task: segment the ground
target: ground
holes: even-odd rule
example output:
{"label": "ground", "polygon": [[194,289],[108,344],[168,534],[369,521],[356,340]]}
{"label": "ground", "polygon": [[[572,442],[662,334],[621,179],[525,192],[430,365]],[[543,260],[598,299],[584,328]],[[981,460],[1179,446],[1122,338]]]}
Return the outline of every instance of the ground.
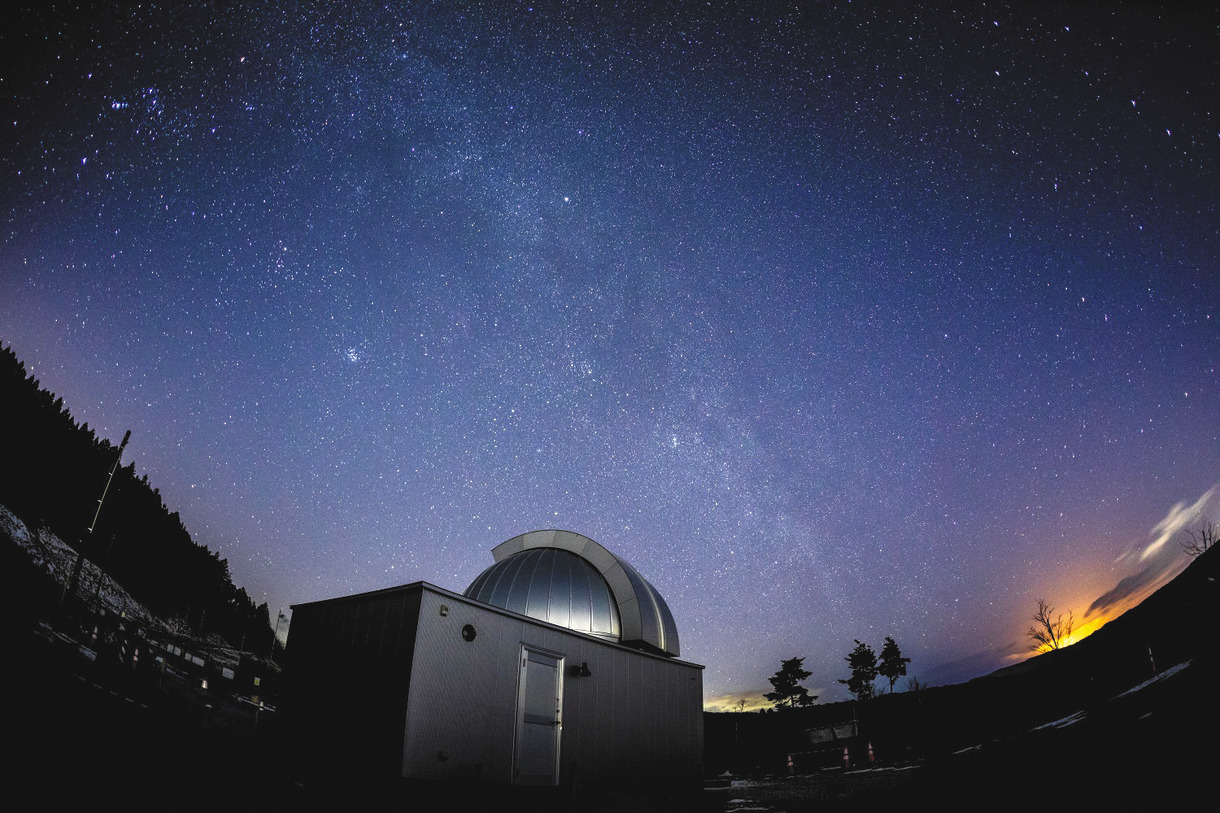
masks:
{"label": "ground", "polygon": [[[278,740],[275,712],[266,712],[171,671],[113,665],[77,639],[37,622],[24,630],[11,628],[7,648],[15,664],[6,677],[7,733],[19,749],[10,762],[12,789],[29,788],[56,803],[126,801],[143,808],[188,798],[193,804],[241,809],[273,803],[308,809],[426,799],[450,807],[467,800],[493,804],[507,800],[509,789],[388,786],[377,788],[325,784],[293,774],[288,745]],[[934,756],[887,764],[832,768],[794,776],[724,777],[683,798],[636,793],[626,788],[582,789],[578,805],[588,811],[653,811],[683,809],[710,813],[873,809],[887,804],[950,807],[1012,801],[1090,805],[1185,801],[1204,789],[1218,750],[1212,738],[1217,718],[1217,701],[1204,687],[1215,685],[1213,662],[1188,662],[1163,670],[1158,677],[1097,704],[1021,733]],[[567,809],[573,802],[569,789],[530,798],[535,808]]]}

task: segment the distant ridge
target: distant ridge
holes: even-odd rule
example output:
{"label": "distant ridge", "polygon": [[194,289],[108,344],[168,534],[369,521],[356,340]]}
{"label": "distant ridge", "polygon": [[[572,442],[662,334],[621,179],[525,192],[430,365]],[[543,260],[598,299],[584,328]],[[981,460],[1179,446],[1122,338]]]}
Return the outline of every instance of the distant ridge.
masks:
{"label": "distant ridge", "polygon": [[[1004,788],[1037,790],[1039,800],[1052,795],[1089,802],[1175,799],[1183,787],[1206,782],[1208,757],[1217,752],[1213,734],[1220,723],[1220,697],[1212,688],[1220,674],[1220,554],[1211,548],[1144,601],[1078,643],[962,683],[887,694],[865,702],[849,701],[771,713],[705,712],[705,765],[711,774],[766,775],[807,774],[843,768],[846,752],[853,767],[906,765],[927,770],[916,783],[947,798],[974,803]],[[812,741],[810,732],[854,720],[860,734],[826,751]]]}
{"label": "distant ridge", "polygon": [[979,681],[1045,672],[1056,677],[1086,677],[1106,683],[1128,683],[1192,658],[1213,652],[1220,641],[1220,555],[1213,547],[1195,558],[1183,571],[1140,603],[1077,643],[1059,650],[1043,653],[975,679]]}

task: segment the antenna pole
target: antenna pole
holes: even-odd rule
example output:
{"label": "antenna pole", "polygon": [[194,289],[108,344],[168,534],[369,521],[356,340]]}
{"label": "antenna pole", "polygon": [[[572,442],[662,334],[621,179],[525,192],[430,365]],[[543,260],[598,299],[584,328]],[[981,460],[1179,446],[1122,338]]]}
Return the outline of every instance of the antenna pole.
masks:
{"label": "antenna pole", "polygon": [[131,432],[127,430],[120,445],[101,496],[98,500],[98,504],[92,521],[87,531],[91,535],[96,525],[102,505],[112,481],[114,475],[119,465],[123,451],[129,441]]}
{"label": "antenna pole", "polygon": [[[97,523],[101,508],[121,459],[122,454],[130,438],[131,431],[127,430],[117,452],[102,493],[97,502],[98,504],[92,521],[86,532],[91,536]],[[70,574],[66,577],[61,595],[61,605],[70,586],[77,583],[83,566],[83,539],[75,564]]]}

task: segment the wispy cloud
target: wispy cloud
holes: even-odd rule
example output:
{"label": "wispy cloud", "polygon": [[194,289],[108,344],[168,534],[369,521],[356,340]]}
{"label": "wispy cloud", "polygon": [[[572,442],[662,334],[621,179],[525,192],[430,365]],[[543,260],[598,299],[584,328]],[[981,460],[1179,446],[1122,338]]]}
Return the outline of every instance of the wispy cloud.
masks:
{"label": "wispy cloud", "polygon": [[1177,533],[1193,523],[1202,516],[1210,500],[1215,496],[1220,485],[1213,487],[1207,491],[1192,505],[1187,507],[1185,502],[1178,502],[1170,510],[1166,517],[1154,527],[1151,533],[1155,538],[1153,542],[1149,544],[1139,556],[1140,561],[1144,561],[1159,552],[1168,541]]}
{"label": "wispy cloud", "polygon": [[1191,504],[1181,501],[1175,504],[1161,520],[1148,532],[1153,541],[1141,546],[1135,545],[1116,560],[1135,569],[1125,576],[1112,588],[1094,600],[1085,613],[1086,618],[1099,614],[1111,615],[1121,612],[1178,573],[1188,563],[1177,547],[1167,544],[1177,535],[1195,524],[1208,514],[1209,507],[1220,492],[1220,484],[1209,489]]}

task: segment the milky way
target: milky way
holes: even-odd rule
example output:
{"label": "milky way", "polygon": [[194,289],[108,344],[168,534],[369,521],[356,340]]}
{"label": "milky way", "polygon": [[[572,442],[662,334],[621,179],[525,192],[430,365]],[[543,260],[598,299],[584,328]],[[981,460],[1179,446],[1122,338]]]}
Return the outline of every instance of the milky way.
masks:
{"label": "milky way", "polygon": [[1143,4],[971,5],[860,3],[501,3],[282,4],[30,4],[1,26],[0,338],[85,422],[112,442],[132,430],[128,455],[197,538],[229,560],[236,582],[275,607],[420,580],[461,591],[489,563],[492,546],[526,530],[559,527],[589,535],[634,564],[672,604],[686,659],[705,664],[707,698],[756,696],[784,657],[805,656],[813,692],[835,699],[853,641],[895,636],[924,683],[968,678],[1025,650],[1024,628],[1039,599],[1105,618],[1185,565],[1178,538],[1220,512],[1220,253],[1220,12],[1168,13]]}

